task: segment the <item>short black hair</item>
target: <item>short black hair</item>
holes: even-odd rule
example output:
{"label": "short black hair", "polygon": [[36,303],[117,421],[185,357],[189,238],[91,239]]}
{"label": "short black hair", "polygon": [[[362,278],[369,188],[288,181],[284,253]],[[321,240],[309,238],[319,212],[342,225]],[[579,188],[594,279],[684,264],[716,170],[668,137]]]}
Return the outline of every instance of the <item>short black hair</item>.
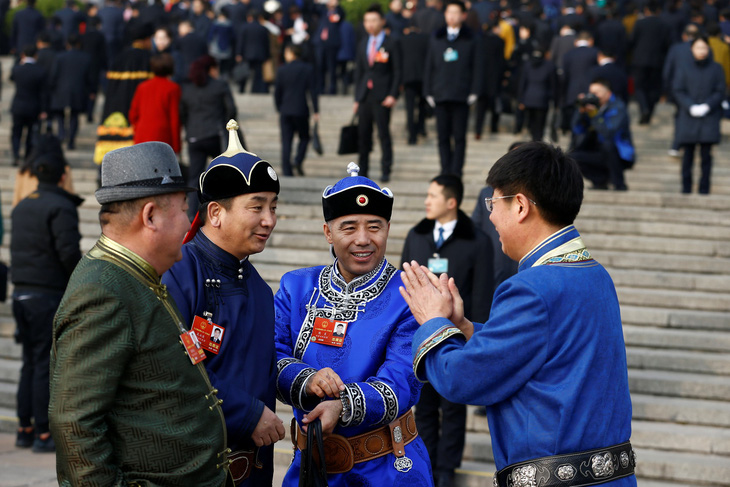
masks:
{"label": "short black hair", "polygon": [[293,56],[297,59],[301,59],[303,54],[303,50],[301,46],[300,45],[292,44],[288,44],[285,49],[289,50]]}
{"label": "short black hair", "polygon": [[458,176],[451,174],[443,174],[433,178],[431,182],[439,185],[443,187],[442,191],[446,199],[455,198],[457,203],[457,208],[459,208],[463,199],[464,187],[462,181]]}
{"label": "short black hair", "polygon": [[377,13],[381,18],[385,18],[384,17],[383,11],[381,5],[377,3],[374,3],[369,6],[365,12],[365,14],[370,13]]}
{"label": "short black hair", "polygon": [[[200,204],[198,210],[198,217],[202,227],[207,221],[207,211],[208,205],[213,201],[209,201]],[[215,201],[228,211],[232,208],[234,196],[230,198],[226,198]]]}
{"label": "short black hair", "polygon": [[155,76],[164,77],[168,76],[173,74],[174,70],[174,60],[172,56],[168,53],[162,53],[152,56],[150,59],[150,69]]}
{"label": "short black hair", "polygon": [[607,89],[612,92],[613,91],[611,86],[610,81],[604,78],[595,78],[589,83],[592,84],[598,84],[603,86]]}
{"label": "short black hair", "polygon": [[72,47],[73,48],[79,48],[81,47],[82,41],[80,35],[73,33],[68,35],[67,40],[68,45]]}
{"label": "short black hair", "polygon": [[30,45],[26,45],[23,49],[22,54],[27,57],[35,57],[37,54],[37,49],[35,45],[29,44]]}
{"label": "short black hair", "polygon": [[465,3],[461,0],[448,0],[445,5],[444,10],[450,6],[450,5],[454,5],[458,6],[461,10],[462,12],[466,12],[466,8]]}
{"label": "short black hair", "polygon": [[487,184],[506,195],[513,195],[521,193],[533,200],[539,213],[545,221],[552,225],[565,226],[572,224],[579,212],[583,198],[584,185],[582,175],[575,161],[559,148],[543,142],[528,142],[502,156],[492,167],[487,178]]}

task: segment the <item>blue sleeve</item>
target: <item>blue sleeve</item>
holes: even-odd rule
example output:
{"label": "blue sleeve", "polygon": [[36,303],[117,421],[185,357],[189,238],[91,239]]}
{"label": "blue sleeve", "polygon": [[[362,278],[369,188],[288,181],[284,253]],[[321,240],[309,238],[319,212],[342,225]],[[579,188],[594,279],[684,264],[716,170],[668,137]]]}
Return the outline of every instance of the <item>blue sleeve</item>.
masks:
{"label": "blue sleeve", "polygon": [[[467,342],[459,330],[445,318],[436,318],[425,323],[414,336],[413,345],[414,369],[420,379],[426,378],[441,395],[453,402],[468,404],[491,405],[507,399],[525,385],[546,360],[549,334],[548,325],[548,310],[541,295],[530,286],[516,278],[503,282],[495,298],[489,321],[483,325],[475,324],[474,335]],[[476,363],[479,373],[469,373],[475,370]]]}
{"label": "blue sleeve", "polygon": [[412,370],[409,351],[418,324],[409,311],[401,315],[388,343],[384,361],[378,370],[376,375],[368,378],[364,382],[346,383],[346,390],[352,405],[352,413],[349,418],[343,418],[340,423],[344,426],[361,426],[372,427],[388,424],[412,408],[418,400],[422,385],[416,380]]}
{"label": "blue sleeve", "polygon": [[274,298],[275,314],[275,342],[277,366],[276,387],[277,399],[298,409],[309,412],[320,402],[318,397],[307,397],[305,393],[305,386],[308,379],[318,371],[302,361],[294,357],[294,353],[291,320],[291,298],[287,288],[286,274],[281,280],[280,287]]}
{"label": "blue sleeve", "polygon": [[[233,437],[246,438],[251,436],[263,412],[264,403],[260,400],[241,388],[234,382],[219,379],[209,366],[208,359],[204,362],[211,384],[218,390],[217,397],[222,401],[221,406],[226,422],[226,426]],[[193,266],[186,268],[185,264],[195,262],[190,254],[184,251],[184,259],[173,267],[163,275],[162,282],[166,285],[168,292],[175,302],[183,318],[187,329],[191,328],[193,319],[196,314],[202,315],[202,310],[198,309],[199,293],[202,289],[202,283],[198,283],[197,274]]]}

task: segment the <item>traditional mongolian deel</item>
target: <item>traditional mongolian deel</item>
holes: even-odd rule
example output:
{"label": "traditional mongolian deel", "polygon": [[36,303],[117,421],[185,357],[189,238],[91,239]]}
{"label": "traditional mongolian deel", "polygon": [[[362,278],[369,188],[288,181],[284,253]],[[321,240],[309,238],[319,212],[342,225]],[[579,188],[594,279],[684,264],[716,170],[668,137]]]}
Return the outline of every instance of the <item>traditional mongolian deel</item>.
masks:
{"label": "traditional mongolian deel", "polygon": [[[335,434],[350,438],[389,424],[408,411],[417,402],[420,386],[412,372],[408,352],[413,334],[418,326],[398,290],[397,270],[384,260],[375,270],[346,283],[337,269],[337,260],[330,266],[302,269],[285,274],[275,299],[276,313],[277,382],[276,388],[279,399],[293,406],[296,419],[300,424],[303,415],[315,407],[320,398],[305,396],[305,383],[320,368],[331,367],[346,385],[346,393],[353,410],[334,430]],[[328,475],[329,486],[359,485],[363,486],[432,485],[431,473],[426,449],[419,437],[404,446],[405,455],[397,459],[393,452],[356,465],[347,473]],[[342,348],[311,341],[315,322],[320,317],[349,323]],[[284,481],[285,486],[297,486],[301,455],[298,450]],[[372,455],[384,447],[384,441],[365,442],[365,452]],[[413,419],[404,426],[415,431]],[[397,434],[407,434],[402,430],[393,433],[397,444]]]}
{"label": "traditional mongolian deel", "polygon": [[[185,322],[196,334],[206,352],[205,367],[222,403],[228,429],[228,443],[233,453],[231,460],[241,457],[241,463],[233,463],[230,468],[236,479],[237,465],[243,465],[244,474],[236,485],[270,485],[273,477],[273,446],[256,448],[251,436],[266,406],[275,412],[275,389],[274,308],[272,291],[247,258],[241,260],[212,242],[199,227],[201,219],[197,216],[182,248],[183,258],[166,273],[163,280],[179,307]],[[238,140],[236,121],[230,121],[227,126],[229,133],[229,149],[212,161],[208,169],[200,178],[200,201],[206,202],[235,197],[248,193],[279,192],[278,178],[272,167],[256,155],[245,151]]]}
{"label": "traditional mongolian deel", "polygon": [[57,468],[59,485],[66,487],[81,485],[177,485],[220,486],[225,483],[228,462],[220,462],[226,448],[226,430],[218,399],[202,364],[192,365],[179,341],[184,328],[180,314],[154,269],[136,254],[102,235],[99,241],[78,264],[56,316],[51,364],[51,430],[57,445]]}
{"label": "traditional mongolian deel", "polygon": [[[532,478],[531,464],[538,475],[542,463],[529,461],[543,457],[602,449],[610,452],[613,446],[627,442],[631,434],[631,412],[626,359],[619,306],[613,282],[605,269],[592,258],[572,224],[553,234],[522,258],[517,274],[502,283],[496,291],[489,320],[484,324],[474,323],[474,334],[467,343],[457,328],[444,318],[431,319],[420,327],[413,339],[414,370],[420,379],[428,379],[442,395],[455,402],[486,405],[496,466],[501,469],[524,461],[524,467],[510,469],[511,485],[532,485],[515,479]],[[614,455],[591,456],[586,466],[586,475],[602,481],[609,480],[605,485],[628,487],[637,485],[633,474],[611,481],[633,467],[632,451],[627,447]],[[579,474],[574,466],[565,464],[550,472],[550,482],[558,482]],[[472,374],[475,363],[484,373]],[[569,485],[589,485],[575,482]]]}

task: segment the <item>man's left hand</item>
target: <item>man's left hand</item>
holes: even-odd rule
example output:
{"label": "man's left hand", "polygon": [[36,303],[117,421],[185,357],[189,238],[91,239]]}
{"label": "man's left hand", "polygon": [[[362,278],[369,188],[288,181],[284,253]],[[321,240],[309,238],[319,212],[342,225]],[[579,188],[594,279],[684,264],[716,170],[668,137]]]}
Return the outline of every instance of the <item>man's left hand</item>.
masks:
{"label": "man's left hand", "polygon": [[440,278],[436,276],[425,267],[420,265],[415,261],[403,264],[404,271],[400,273],[404,287],[399,288],[401,294],[409,306],[412,313],[419,324],[423,324],[431,319],[439,317],[448,318],[454,314],[454,305],[451,292],[448,286],[448,276],[444,273]]}
{"label": "man's left hand", "polygon": [[338,422],[343,409],[342,402],[339,400],[328,400],[320,403],[309,413],[304,415],[302,422],[304,425],[303,431],[307,432],[307,424],[319,418],[321,422],[323,434],[331,434],[336,426]]}
{"label": "man's left hand", "polygon": [[387,96],[383,101],[382,103],[381,103],[383,107],[389,108],[393,107],[395,105],[396,101],[395,97],[391,96]]}

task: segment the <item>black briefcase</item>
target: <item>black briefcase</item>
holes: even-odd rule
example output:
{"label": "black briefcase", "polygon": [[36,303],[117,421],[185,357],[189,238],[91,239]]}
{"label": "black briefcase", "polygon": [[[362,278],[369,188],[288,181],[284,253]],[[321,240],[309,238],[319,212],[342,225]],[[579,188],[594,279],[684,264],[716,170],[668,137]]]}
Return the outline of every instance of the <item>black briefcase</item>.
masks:
{"label": "black briefcase", "polygon": [[356,122],[357,115],[354,115],[350,124],[342,127],[340,137],[338,153],[340,155],[359,153],[359,149],[358,126]]}
{"label": "black briefcase", "polygon": [[318,122],[315,122],[313,127],[312,134],[312,145],[314,152],[323,156],[324,152],[319,133]]}

